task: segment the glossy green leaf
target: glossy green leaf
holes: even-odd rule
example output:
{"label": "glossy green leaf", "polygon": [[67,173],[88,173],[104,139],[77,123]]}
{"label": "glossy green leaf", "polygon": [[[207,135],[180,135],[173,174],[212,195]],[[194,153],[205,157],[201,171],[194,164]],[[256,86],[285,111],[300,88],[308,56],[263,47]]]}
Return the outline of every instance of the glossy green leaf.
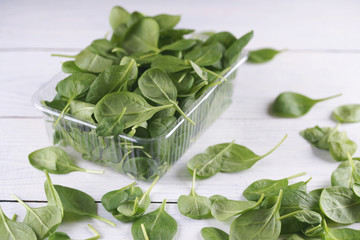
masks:
{"label": "glossy green leaf", "polygon": [[272,106],[272,114],[276,116],[288,118],[295,118],[300,117],[304,115],[310,111],[310,110],[316,103],[331,99],[340,96],[341,94],[333,96],[327,98],[319,99],[315,100],[294,92],[283,92],[276,98]]}
{"label": "glossy green leaf", "polygon": [[230,47],[236,40],[236,38],[231,33],[227,32],[219,32],[210,36],[203,44],[204,46],[209,45],[215,43],[220,43],[226,48]]}
{"label": "glossy green leaf", "polygon": [[83,70],[82,70],[76,65],[74,61],[67,61],[62,64],[62,71],[65,73],[72,73],[70,74],[74,73],[83,72]]}
{"label": "glossy green leaf", "polygon": [[329,151],[331,155],[335,160],[340,161],[344,161],[348,159],[347,153],[348,154],[349,152],[351,156],[352,155],[356,152],[357,148],[357,144],[353,141],[348,138],[346,132],[334,131],[329,135],[329,136],[327,140],[329,145]]}
{"label": "glossy green leaf", "polygon": [[250,31],[250,32],[241,37],[232,43],[226,50],[224,54],[224,63],[225,67],[228,67],[234,64],[238,59],[241,54],[244,47],[249,43],[253,36],[253,31]]}
{"label": "glossy green leaf", "polygon": [[109,21],[112,28],[114,31],[119,25],[123,24],[125,24],[129,21],[130,15],[125,9],[119,6],[116,6],[111,9],[109,17]]}
{"label": "glossy green leaf", "polygon": [[0,230],[1,238],[4,240],[36,240],[38,239],[33,229],[25,223],[22,223],[11,220],[6,216],[2,210],[1,206],[0,209]]}
{"label": "glossy green leaf", "polygon": [[210,218],[211,216],[211,202],[209,198],[202,196],[197,195],[195,192],[196,169],[194,169],[193,174],[193,179],[191,191],[189,195],[181,195],[178,200],[177,205],[179,210],[182,215],[195,219],[201,219]]}
{"label": "glossy green leaf", "polygon": [[252,51],[249,52],[247,61],[251,63],[264,63],[269,61],[273,59],[277,54],[281,53],[281,51],[278,51],[274,49],[268,48],[263,48],[265,49],[260,49]]}
{"label": "glossy green leaf", "polygon": [[281,205],[282,193],[283,193],[281,189],[276,201],[275,205],[270,208],[266,209],[256,209],[246,212],[235,219],[231,225],[230,230],[230,235],[229,239],[232,240],[262,239],[278,239],[281,229],[281,222],[279,219],[279,210]]}
{"label": "glossy green leaf", "polygon": [[175,27],[180,20],[181,16],[179,15],[172,15],[164,14],[160,14],[153,17],[153,20],[154,18],[159,25],[160,29],[160,30],[169,29],[171,29]]}
{"label": "glossy green leaf", "polygon": [[149,124],[148,129],[150,133],[152,138],[160,136],[169,131],[173,126],[176,121],[176,118],[173,116],[168,116],[170,117],[159,118],[155,119]]}
{"label": "glossy green leaf", "polygon": [[352,104],[348,105],[343,105],[336,108],[333,113],[334,118],[340,122],[351,123],[353,123],[360,122],[360,104]]}
{"label": "glossy green leaf", "polygon": [[215,43],[210,45],[201,47],[200,48],[196,48],[184,56],[184,59],[190,60],[200,66],[209,66],[214,64],[221,59],[222,55],[222,53],[221,49],[218,44],[219,43]]}
{"label": "glossy green leaf", "polygon": [[112,226],[115,226],[115,224],[108,220],[104,218],[97,215],[97,206],[94,199],[89,195],[84,192],[71,188],[59,185],[54,185],[54,186],[58,193],[62,203],[64,210],[65,216],[71,214],[69,215],[82,216],[86,216],[94,218],[104,222]]}
{"label": "glossy green leaf", "polygon": [[90,49],[87,48],[82,51],[76,56],[75,61],[76,66],[82,70],[83,71],[95,73],[99,73],[106,69],[109,66],[113,64],[113,60],[111,59],[106,58],[97,53],[92,52]]}
{"label": "glossy green leaf", "polygon": [[75,118],[94,123],[92,116],[94,112],[95,105],[90,103],[82,102],[84,101],[73,100],[70,104],[70,114],[72,114]]}
{"label": "glossy green leaf", "polygon": [[46,147],[35,151],[29,154],[28,158],[31,165],[36,168],[40,170],[46,170],[50,173],[55,174],[66,174],[75,171],[79,171],[93,173],[104,173],[101,171],[96,171],[84,169],[79,167],[74,164],[67,153],[62,149],[58,147],[54,146],[49,146],[51,147]]}
{"label": "glossy green leaf", "polygon": [[62,218],[64,214],[64,208],[61,201],[60,197],[52,182],[50,177],[47,171],[45,169],[44,172],[46,176],[46,180],[44,184],[44,188],[46,197],[48,202],[48,206],[55,206],[59,208],[61,212]]}
{"label": "glossy green leaf", "polygon": [[211,227],[205,227],[201,229],[201,234],[203,239],[206,240],[228,240],[229,238],[229,234],[217,228]]}
{"label": "glossy green leaf", "polygon": [[134,240],[147,240],[144,237],[143,231],[141,227],[142,223],[144,226],[149,239],[150,240],[165,239],[169,239],[169,240],[173,239],[177,231],[177,223],[174,218],[169,215],[165,210],[166,199],[159,208],[154,211],[144,215],[133,223],[131,230]]}
{"label": "glossy green leaf", "polygon": [[158,55],[151,63],[151,67],[154,68],[160,68],[166,72],[171,73],[179,72],[191,68],[185,61],[179,58],[173,56],[167,55]]}
{"label": "glossy green leaf", "polygon": [[180,51],[188,49],[195,45],[196,41],[192,39],[183,39],[178,41],[177,41],[168,45],[163,46],[160,50],[163,51]]}
{"label": "glossy green leaf", "polygon": [[329,135],[333,130],[333,128],[327,127],[322,128],[318,126],[314,126],[316,127],[306,129],[300,132],[300,135],[310,143],[314,146],[320,149],[326,150],[330,149],[329,148],[327,140]]}

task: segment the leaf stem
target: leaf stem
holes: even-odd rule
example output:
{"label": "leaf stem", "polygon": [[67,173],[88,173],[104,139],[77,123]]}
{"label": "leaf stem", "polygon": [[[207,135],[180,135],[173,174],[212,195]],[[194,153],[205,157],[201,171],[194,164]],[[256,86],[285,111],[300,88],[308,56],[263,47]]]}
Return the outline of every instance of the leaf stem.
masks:
{"label": "leaf stem", "polygon": [[195,196],[195,188],[196,174],[196,169],[197,171],[196,167],[193,171],[193,176],[192,183],[191,194],[194,198]]}
{"label": "leaf stem", "polygon": [[110,225],[114,227],[116,226],[116,224],[107,219],[102,217],[98,215],[89,215],[92,217],[101,221]]}
{"label": "leaf stem", "polygon": [[98,174],[102,174],[106,171],[93,170],[85,169],[80,168],[83,169],[81,171],[89,173]]}
{"label": "leaf stem", "polygon": [[17,214],[14,214],[11,220],[14,221],[16,221],[18,216]]}
{"label": "leaf stem", "polygon": [[306,175],[306,172],[302,172],[291,176],[287,178],[288,180],[292,179]]}
{"label": "leaf stem", "polygon": [[195,125],[195,122],[190,119],[181,109],[177,104],[177,103],[171,100],[171,101],[173,104],[173,105],[178,112],[189,122],[193,125]]}
{"label": "leaf stem", "polygon": [[58,57],[74,58],[78,57],[76,56],[78,55],[70,55],[56,54],[51,54],[51,56]]}
{"label": "leaf stem", "polygon": [[168,199],[164,199],[161,205],[161,206],[160,210],[163,211],[164,211],[167,200]]}
{"label": "leaf stem", "polygon": [[298,210],[293,212],[292,212],[285,215],[281,216],[278,218],[277,219],[277,220],[281,220],[292,216],[298,213],[303,211],[306,212],[306,211],[311,212],[310,210]]}
{"label": "leaf stem", "polygon": [[91,230],[96,236],[90,238],[84,239],[87,240],[96,240],[100,238],[100,235],[94,227],[89,224],[88,225],[88,226]]}
{"label": "leaf stem", "polygon": [[149,240],[149,238],[146,231],[145,227],[143,223],[141,223],[141,227],[144,237],[145,240]]}
{"label": "leaf stem", "polygon": [[285,135],[279,143],[272,149],[268,152],[263,155],[262,156],[262,157],[266,157],[267,156],[276,150],[285,140],[288,136],[286,133]]}
{"label": "leaf stem", "polygon": [[305,234],[308,234],[322,227],[320,223],[319,225],[310,229],[305,231]]}
{"label": "leaf stem", "polygon": [[325,98],[314,100],[318,102],[319,102],[331,99],[342,96],[342,94],[339,94]]}
{"label": "leaf stem", "polygon": [[223,80],[223,81],[227,81],[227,79],[220,75],[212,71],[205,68],[201,68],[202,70],[214,76]]}
{"label": "leaf stem", "polygon": [[70,98],[60,114],[57,120],[55,121],[54,126],[55,127],[57,125],[61,118],[69,109],[68,109],[70,104],[73,99],[74,98]]}

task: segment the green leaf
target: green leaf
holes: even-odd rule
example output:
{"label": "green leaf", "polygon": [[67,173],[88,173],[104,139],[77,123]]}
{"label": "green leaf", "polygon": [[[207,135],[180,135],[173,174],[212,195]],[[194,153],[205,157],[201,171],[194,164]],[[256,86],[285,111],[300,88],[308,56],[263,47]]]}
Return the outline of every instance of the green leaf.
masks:
{"label": "green leaf", "polygon": [[21,200],[14,195],[12,195],[14,199],[16,199],[20,204],[24,206],[27,212],[23,222],[32,228],[39,239],[43,239],[54,233],[62,221],[62,212],[60,208],[56,206],[49,205],[44,207],[34,208],[30,207]]}
{"label": "green leaf", "polygon": [[143,233],[141,226],[142,225],[144,226],[149,239],[151,240],[162,239],[173,239],[177,231],[177,223],[174,218],[169,215],[165,210],[166,199],[159,208],[154,211],[144,215],[133,223],[131,230],[134,240],[142,240],[142,239],[146,240]]}
{"label": "green leaf", "polygon": [[191,66],[187,65],[185,61],[179,58],[173,56],[167,55],[158,55],[151,63],[151,67],[154,68],[160,68],[166,72],[171,73],[179,72],[191,68]]}
{"label": "green leaf", "polygon": [[318,126],[314,126],[316,127],[306,129],[300,132],[300,135],[306,140],[314,146],[320,149],[326,150],[330,149],[329,148],[327,140],[329,135],[333,130],[333,128],[327,127],[322,128]]}
{"label": "green leaf", "polygon": [[0,230],[1,236],[3,240],[36,240],[38,239],[33,229],[25,223],[22,223],[11,220],[6,216],[0,206]]}
{"label": "green leaf", "polygon": [[82,51],[76,56],[75,61],[76,66],[82,70],[83,71],[95,73],[99,73],[106,69],[109,66],[113,64],[113,60],[111,59],[106,58],[97,53],[92,52],[90,49],[87,48]]}
{"label": "green leaf", "polygon": [[195,45],[196,41],[192,39],[183,39],[178,41],[177,41],[168,45],[163,46],[160,50],[163,51],[182,51],[190,48]]}
{"label": "green leaf", "polygon": [[235,219],[231,225],[230,230],[230,235],[229,239],[232,240],[258,239],[278,239],[281,229],[281,221],[277,218],[279,218],[279,210],[281,205],[282,193],[283,193],[281,189],[276,201],[275,205],[268,209],[256,209],[246,212]]}
{"label": "green leaf", "polygon": [[272,106],[272,114],[276,116],[288,118],[295,118],[303,116],[317,103],[337,97],[342,95],[341,94],[333,96],[327,98],[319,99],[315,100],[294,92],[283,92],[276,98]]}
{"label": "green leaf", "polygon": [[263,199],[261,196],[258,202],[251,201],[247,201],[225,200],[218,200],[212,203],[211,208],[211,213],[213,217],[217,220],[222,221],[224,221],[234,216],[238,215],[255,208],[260,205]]}
{"label": "green leaf", "polygon": [[154,178],[158,176],[159,174],[159,165],[157,161],[151,158],[147,157],[135,157],[126,160],[123,165],[123,171],[128,175],[136,179],[145,180],[149,180]]}
{"label": "green leaf", "polygon": [[130,92],[117,92],[108,94],[97,103],[95,107],[94,114],[97,121],[100,122],[107,117],[116,117],[120,115],[125,107],[126,109],[123,118],[125,124],[125,128],[131,127],[146,121],[152,117],[155,113],[161,110],[174,107],[171,104],[157,107],[154,107],[148,104],[144,98],[137,94]]}
{"label": "green leaf", "polygon": [[343,132],[335,131],[330,134],[328,138],[329,150],[330,153],[333,158],[338,161],[344,161],[348,159],[347,153],[348,154],[349,152],[351,156],[352,155],[356,152],[357,148],[357,144],[348,138],[346,132]]}
{"label": "green leaf", "polygon": [[66,174],[75,171],[79,171],[93,173],[104,173],[101,171],[96,171],[84,169],[79,167],[74,164],[67,153],[62,149],[58,147],[54,146],[49,146],[51,147],[46,147],[35,151],[29,154],[28,158],[31,165],[36,168],[40,170],[46,170],[50,173],[55,174]]}
{"label": "green leaf", "polygon": [[177,24],[180,20],[181,16],[179,15],[172,15],[164,14],[160,14],[153,17],[153,20],[154,18],[159,25],[160,29],[160,30],[171,29],[173,29]]}
{"label": "green leaf", "polygon": [[116,6],[112,8],[109,16],[109,21],[112,28],[114,30],[120,25],[125,24],[129,21],[130,15],[125,9],[119,6]]}
{"label": "green leaf", "polygon": [[191,191],[189,195],[181,195],[178,200],[177,205],[179,210],[182,215],[195,219],[201,219],[210,218],[211,216],[211,202],[209,198],[202,196],[197,195],[195,192],[196,169],[194,169],[193,174],[193,178],[192,187]]}
{"label": "green leaf", "polygon": [[50,236],[49,239],[50,240],[71,240],[71,238],[66,233],[62,232],[56,232]]}
{"label": "green leaf", "polygon": [[64,214],[64,208],[61,201],[60,197],[52,182],[50,177],[47,171],[45,170],[44,169],[45,176],[46,174],[46,179],[47,179],[44,184],[44,188],[46,196],[48,202],[48,206],[55,206],[59,208],[61,212],[62,218]]}
{"label": "green leaf", "polygon": [[154,102],[163,106],[167,105],[172,104],[175,109],[188,121],[193,124],[195,124],[189,117],[185,115],[185,113],[181,110],[176,101],[177,97],[177,90],[171,79],[162,69],[158,68],[152,68],[145,71],[138,81],[138,84],[141,91],[144,96]]}
{"label": "green leaf", "polygon": [[154,20],[150,18],[143,18],[129,28],[124,37],[123,43],[122,47],[126,50],[128,54],[138,53],[141,52],[158,51],[159,27],[158,23]]}
{"label": "green leaf", "polygon": [[324,223],[325,235],[325,240],[355,240],[360,239],[360,231],[348,228],[329,228],[327,225],[325,220],[322,222]]}
{"label": "green leaf", "polygon": [[91,85],[88,93],[86,97],[86,102],[95,104],[106,95],[110,93],[120,91],[127,88],[128,81],[130,80],[130,75],[133,71],[133,67],[136,66],[136,62],[132,61],[125,65],[120,65],[122,66],[115,65],[107,67],[95,80]]}
{"label": "green leaf", "polygon": [[76,65],[74,61],[67,61],[62,64],[62,71],[65,73],[72,73],[70,74],[74,73],[83,72],[83,70],[82,70]]}
{"label": "green leaf", "polygon": [[148,129],[150,133],[152,138],[154,138],[160,136],[169,131],[173,126],[177,119],[173,116],[169,116],[167,117],[163,117],[155,119],[149,124]]}
{"label": "green leaf", "polygon": [[76,189],[71,188],[59,185],[54,185],[54,186],[58,193],[62,203],[64,210],[65,216],[70,214],[78,217],[82,216],[86,216],[94,218],[104,222],[112,226],[115,226],[115,224],[108,220],[97,215],[97,206],[94,199],[89,195],[83,192]]}
{"label": "green leaf", "polygon": [[201,229],[201,234],[203,239],[206,240],[228,240],[230,235],[221,230],[217,228],[211,227],[205,227]]}
{"label": "green leaf", "polygon": [[92,117],[92,116],[94,112],[95,105],[90,103],[88,103],[81,101],[77,100],[73,100],[70,104],[70,114],[71,114],[78,119],[79,119],[93,123],[94,121]]}
{"label": "green leaf", "polygon": [[249,52],[247,61],[251,63],[264,63],[269,61],[273,59],[275,56],[276,55],[281,52],[274,49],[267,48],[263,48],[265,49],[261,49],[252,51]]}
{"label": "green leaf", "polygon": [[225,48],[229,48],[236,40],[236,39],[233,34],[232,34],[228,32],[219,32],[210,36],[203,44],[204,46],[214,44],[212,43],[217,43],[217,42],[222,44]]}
{"label": "green leaf", "polygon": [[329,218],[334,221],[338,223],[345,224],[351,224],[360,221],[360,198],[356,196],[352,190],[344,187],[336,186],[337,187],[326,188],[323,190],[320,199],[320,206],[323,213]]}
{"label": "green leaf", "polygon": [[224,63],[225,67],[229,67],[237,61],[244,47],[249,43],[253,36],[253,31],[250,31],[250,32],[246,34],[232,43],[226,50],[224,54]]}
{"label": "green leaf", "polygon": [[360,122],[360,104],[351,104],[349,105],[343,105],[336,108],[333,113],[334,118],[338,120],[340,122],[349,123],[353,123]]}
{"label": "green leaf", "polygon": [[137,187],[132,187],[137,183],[135,182],[134,182],[120,189],[112,191],[109,192],[104,195],[103,196],[101,200],[102,204],[107,211],[111,212],[117,209],[118,206],[125,202],[129,200],[133,200],[143,194],[141,189]]}
{"label": "green leaf", "polygon": [[269,196],[278,195],[279,191],[285,189],[288,185],[288,180],[291,179],[304,175],[306,173],[301,173],[289,177],[278,180],[263,179],[259,180],[256,181],[251,184],[244,190],[243,194],[246,199],[250,201],[258,201],[264,193],[265,198]]}
{"label": "green leaf", "polygon": [[222,46],[217,43],[215,43],[210,45],[197,48],[188,53],[184,56],[184,59],[190,60],[200,66],[209,66],[214,64],[222,58],[222,52],[221,47]]}
{"label": "green leaf", "polygon": [[103,118],[96,128],[96,135],[99,136],[113,136],[117,135],[122,134],[124,129],[125,125],[123,118],[126,108],[124,108],[122,112],[117,116],[112,116]]}

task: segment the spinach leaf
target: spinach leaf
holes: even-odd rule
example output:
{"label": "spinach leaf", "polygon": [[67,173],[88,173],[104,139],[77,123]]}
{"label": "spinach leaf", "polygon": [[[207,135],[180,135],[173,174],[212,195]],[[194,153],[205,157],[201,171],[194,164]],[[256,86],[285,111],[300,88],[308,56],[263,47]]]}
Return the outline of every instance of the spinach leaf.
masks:
{"label": "spinach leaf", "polygon": [[172,104],[175,109],[188,121],[193,124],[195,124],[180,108],[176,102],[177,94],[177,90],[171,79],[164,71],[159,68],[152,68],[143,73],[143,74],[138,81],[139,87],[143,95],[150,100],[163,106],[168,106],[166,105]]}
{"label": "spinach leaf", "polygon": [[51,147],[46,147],[35,151],[29,154],[28,158],[31,165],[36,168],[40,170],[46,170],[50,173],[55,174],[66,174],[75,171],[79,171],[93,173],[103,173],[103,171],[97,171],[84,169],[79,167],[74,164],[67,153],[62,149],[58,147],[54,146],[49,146]]}
{"label": "spinach leaf", "polygon": [[114,54],[113,50],[116,46],[115,44],[106,39],[96,39],[98,40],[94,40],[88,48],[88,49],[94,53],[98,54],[103,57],[108,59],[112,59],[114,64],[119,62],[119,57]]}
{"label": "spinach leaf", "polygon": [[151,201],[149,196],[152,189],[156,183],[159,178],[159,176],[157,176],[153,182],[147,190],[139,196],[136,196],[135,199],[129,198],[124,202],[119,205],[116,210],[117,211],[113,216],[120,221],[125,222],[129,222],[134,221],[140,218],[146,211],[149,206]]}
{"label": "spinach leaf", "polygon": [[195,63],[200,66],[209,66],[214,64],[222,58],[222,52],[221,47],[222,45],[218,43],[215,43],[210,45],[197,48],[188,53],[184,56],[185,59],[193,61]]}
{"label": "spinach leaf", "polygon": [[72,100],[70,104],[70,114],[79,119],[93,123],[94,121],[92,117],[92,116],[94,112],[95,105],[88,103],[76,100]]}
{"label": "spinach leaf", "polygon": [[160,136],[165,133],[168,132],[171,127],[173,127],[173,125],[176,121],[176,118],[173,116],[167,116],[169,117],[159,118],[155,119],[149,124],[148,129],[152,138],[154,138]]}
{"label": "spinach leaf", "polygon": [[58,83],[56,87],[56,91],[62,96],[67,98],[68,100],[59,117],[55,124],[55,126],[65,112],[68,111],[68,108],[71,102],[77,98],[78,98],[86,94],[89,89],[90,84],[95,80],[96,76],[92,74],[84,73],[75,73],[62,80]]}
{"label": "spinach leaf", "polygon": [[227,32],[219,32],[210,36],[203,44],[204,46],[209,45],[215,43],[221,43],[225,48],[229,48],[236,40],[236,38],[231,33]]}
{"label": "spinach leaf", "polygon": [[113,64],[113,60],[111,59],[106,58],[97,53],[92,52],[89,48],[86,48],[77,55],[75,59],[75,63],[78,68],[86,72],[99,73],[106,69],[109,66]]}
{"label": "spinach leaf", "polygon": [[0,208],[0,229],[1,237],[5,240],[36,240],[38,239],[33,229],[25,223],[16,222],[16,221],[10,219],[6,216],[2,210],[1,206]]}
{"label": "spinach leaf", "polygon": [[195,168],[193,172],[193,176],[192,185],[191,191],[189,195],[181,195],[178,200],[177,205],[179,210],[182,215],[195,219],[201,219],[210,218],[211,216],[211,202],[209,198],[202,196],[196,195],[195,190],[196,168]]}
{"label": "spinach leaf", "polygon": [[[66,233],[60,232],[56,232],[50,236],[49,239],[50,240],[71,240],[71,239]],[[101,236],[100,235],[95,228],[93,228],[89,223],[88,226],[90,229],[90,230],[96,235],[90,238],[84,239],[87,240],[95,240],[100,239]]]}
{"label": "spinach leaf", "polygon": [[167,55],[158,55],[151,63],[151,67],[154,68],[160,68],[169,73],[179,72],[191,68],[185,61],[179,58],[173,56]]}
{"label": "spinach leaf", "polygon": [[145,239],[141,225],[143,225],[147,234],[148,234],[149,240],[164,239],[173,239],[177,231],[177,223],[174,218],[171,217],[165,210],[166,199],[164,200],[160,207],[154,211],[144,215],[133,223],[131,230],[134,240],[140,240]]}
{"label": "spinach leaf", "polygon": [[91,85],[88,93],[86,97],[86,102],[95,104],[106,95],[113,92],[121,91],[127,89],[127,85],[134,66],[136,66],[135,60],[125,65],[120,65],[122,66],[115,65],[107,67],[94,81]]}
{"label": "spinach leaf", "polygon": [[216,144],[218,145],[211,146],[206,149],[205,153],[201,153],[196,155],[191,159],[189,160],[187,165],[190,172],[192,172],[194,168],[197,168],[197,177],[202,178],[207,178],[212,176],[219,172],[236,172],[244,170],[249,168],[255,164],[256,162],[265,157],[271,153],[286,139],[287,134],[274,148],[267,153],[263,155],[259,156],[254,153],[249,149],[244,146],[233,143],[235,142],[230,143]]}
{"label": "spinach leaf", "polygon": [[154,178],[161,174],[159,174],[159,166],[157,161],[153,159],[149,157],[138,157],[130,158],[125,161],[123,165],[123,171],[129,176],[136,179],[145,180],[149,180]]}
{"label": "spinach leaf", "polygon": [[82,70],[76,65],[74,61],[67,61],[62,64],[62,71],[65,73],[69,73],[73,74],[71,73],[83,72],[83,70]]}
{"label": "spinach leaf", "polygon": [[333,113],[334,118],[338,120],[339,122],[352,123],[360,122],[360,104],[352,104],[348,105],[343,105],[336,108]]}
{"label": "spinach leaf", "polygon": [[341,240],[345,239],[350,240],[355,240],[360,238],[360,231],[348,228],[329,228],[327,225],[325,219],[323,222],[325,233],[325,240]]}
{"label": "spinach leaf", "polygon": [[236,62],[240,55],[244,47],[249,43],[253,36],[253,31],[250,31],[250,32],[246,34],[232,43],[226,50],[224,54],[224,65],[225,67],[229,67]]}
{"label": "spinach leaf", "polygon": [[180,20],[181,16],[179,15],[172,15],[164,14],[160,14],[153,17],[153,20],[154,18],[159,25],[160,29],[160,30],[171,29],[173,29],[177,24]]}
{"label": "spinach leaf", "polygon": [[263,179],[259,180],[256,181],[251,184],[244,190],[243,195],[247,200],[252,201],[258,201],[264,193],[264,197],[266,197],[276,195],[280,192],[278,191],[285,189],[288,185],[288,180],[298,177],[302,176],[306,173],[301,173],[285,178],[278,180]]}
{"label": "spinach leaf", "polygon": [[127,31],[124,37],[122,47],[126,50],[128,54],[138,53],[141,52],[158,51],[159,28],[159,24],[153,19],[149,18],[143,18],[130,27]]}
{"label": "spinach leaf", "polygon": [[123,122],[123,117],[125,113],[126,109],[126,106],[121,113],[117,116],[112,116],[103,118],[96,128],[96,132],[97,136],[113,136],[118,135],[122,133],[125,127],[124,120]]}
{"label": "spinach leaf", "polygon": [[286,187],[284,191],[281,208],[280,209],[280,213],[281,215],[285,215],[299,210],[311,210],[320,212],[320,209],[318,205],[319,199],[320,198],[314,198],[311,194],[304,191],[299,190],[295,189],[288,189],[288,187]]}
{"label": "spinach leaf", "polygon": [[188,49],[195,45],[196,41],[192,39],[182,39],[168,45],[161,47],[160,51],[180,51]]}
{"label": "spinach leaf", "polygon": [[306,232],[310,230],[313,232],[315,231],[314,228],[319,228],[321,227],[322,219],[322,215],[317,212],[309,210],[303,209],[302,210],[298,210],[281,216],[278,220],[281,220],[282,227],[281,234],[286,234],[297,233]]}
{"label": "spinach leaf", "polygon": [[47,171],[45,169],[44,172],[46,176],[46,180],[44,184],[44,188],[46,197],[48,202],[48,206],[55,206],[59,208],[61,212],[61,216],[63,217],[64,213],[64,208],[61,201],[60,197],[55,188]]}
{"label": "spinach leaf", "polygon": [[341,96],[341,94],[321,99],[312,99],[300,94],[293,92],[283,92],[276,98],[272,106],[272,114],[276,116],[288,118],[295,118],[303,116],[317,103],[337,97]]}
{"label": "spinach leaf", "polygon": [[116,6],[112,8],[110,12],[109,19],[110,24],[113,30],[117,30],[115,29],[120,25],[125,24],[129,21],[130,15],[125,9],[119,6]]}
{"label": "spinach leaf", "polygon": [[97,219],[106,223],[112,226],[115,226],[115,224],[108,220],[104,218],[97,215],[97,206],[94,199],[89,195],[83,192],[76,189],[71,188],[59,185],[53,185],[58,193],[62,203],[64,210],[65,216],[70,214],[78,217],[82,216],[86,216]]}
{"label": "spinach leaf", "polygon": [[101,122],[103,118],[110,117],[115,117],[119,116],[122,112],[124,108],[127,108],[122,118],[124,122],[126,128],[139,124],[146,121],[152,117],[155,113],[161,110],[173,107],[172,104],[156,107],[149,105],[144,98],[137,94],[130,92],[118,92],[114,93],[108,94],[96,104],[94,112],[95,117],[98,122]]}
{"label": "spinach leaf", "polygon": [[255,208],[261,204],[264,195],[261,196],[258,202],[251,201],[247,201],[225,200],[218,200],[212,203],[211,208],[211,213],[213,217],[217,220],[222,221],[224,221],[234,216],[238,215]]}
{"label": "spinach leaf", "polygon": [[104,195],[101,200],[102,204],[107,211],[111,212],[117,209],[118,206],[130,199],[133,200],[137,197],[143,194],[141,189],[137,187],[132,187],[137,183],[135,182],[132,183],[120,189],[112,191],[109,192]]}
{"label": "spinach leaf", "polygon": [[211,227],[205,227],[201,229],[201,234],[204,240],[228,240],[230,235],[221,230],[217,228]]}
{"label": "spinach leaf", "polygon": [[334,186],[336,187],[326,188],[322,191],[320,199],[320,206],[323,213],[330,219],[338,223],[345,224],[351,224],[360,221],[360,198],[356,196],[352,190],[344,187],[338,186]]}
{"label": "spinach leaf", "polygon": [[265,49],[261,49],[252,51],[249,52],[247,61],[251,63],[264,63],[269,61],[273,59],[277,54],[281,53],[281,51],[276,51],[278,50],[267,48],[263,48]]}
{"label": "spinach leaf", "polygon": [[299,190],[305,192],[306,192],[307,188],[308,181],[309,182],[310,182],[312,178],[310,177],[306,182],[302,181],[289,185],[284,189],[287,190]]}
{"label": "spinach leaf", "polygon": [[314,126],[316,127],[306,129],[300,132],[300,135],[310,143],[314,146],[320,149],[327,150],[329,150],[329,147],[327,141],[329,135],[333,130],[333,128],[329,127],[324,127],[322,128],[318,126]]}
{"label": "spinach leaf", "polygon": [[60,208],[56,206],[50,205],[44,206],[46,207],[32,208],[30,207],[17,197],[14,195],[11,196],[18,201],[22,205],[23,205],[27,212],[23,222],[32,228],[39,239],[43,239],[54,233],[62,221],[62,212]]}
{"label": "spinach leaf", "polygon": [[230,240],[257,239],[276,239],[279,237],[281,229],[281,222],[279,219],[279,210],[281,205],[281,201],[283,192],[284,191],[280,190],[275,205],[268,209],[256,209],[246,212],[235,219],[231,225],[230,230]]}

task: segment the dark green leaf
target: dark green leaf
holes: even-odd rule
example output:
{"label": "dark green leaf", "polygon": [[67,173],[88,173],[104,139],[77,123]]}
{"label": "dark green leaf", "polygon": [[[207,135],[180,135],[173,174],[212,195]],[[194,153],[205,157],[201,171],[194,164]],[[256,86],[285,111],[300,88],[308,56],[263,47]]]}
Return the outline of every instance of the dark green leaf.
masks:
{"label": "dark green leaf", "polygon": [[201,229],[201,234],[204,240],[228,240],[230,235],[221,230],[217,228],[209,227],[205,227]]}
{"label": "dark green leaf", "polygon": [[247,61],[251,63],[264,63],[269,61],[273,59],[275,55],[276,55],[281,52],[273,49],[267,48],[263,48],[265,49],[261,49],[252,51],[249,52]]}
{"label": "dark green leaf", "polygon": [[177,24],[180,20],[181,16],[179,15],[172,15],[164,14],[160,14],[153,17],[157,22],[159,24],[160,30],[169,29],[173,29]]}
{"label": "dark green leaf", "polygon": [[226,50],[224,54],[224,63],[225,67],[228,67],[235,63],[238,59],[241,54],[243,49],[249,42],[252,38],[253,36],[253,31],[250,31],[250,32],[246,34],[232,43]]}

